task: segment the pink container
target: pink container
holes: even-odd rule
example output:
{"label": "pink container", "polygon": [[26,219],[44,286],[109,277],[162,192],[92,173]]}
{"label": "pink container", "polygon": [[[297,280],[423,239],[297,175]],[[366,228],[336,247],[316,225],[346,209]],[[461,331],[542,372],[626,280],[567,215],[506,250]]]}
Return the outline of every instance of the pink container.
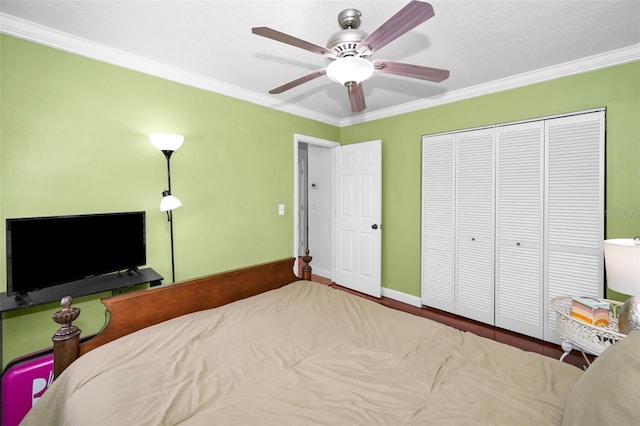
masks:
{"label": "pink container", "polygon": [[43,394],[53,381],[53,353],[42,355],[27,359],[23,361],[18,360],[10,362],[2,376],[1,391],[1,403],[2,410],[1,426],[17,426],[31,408]]}

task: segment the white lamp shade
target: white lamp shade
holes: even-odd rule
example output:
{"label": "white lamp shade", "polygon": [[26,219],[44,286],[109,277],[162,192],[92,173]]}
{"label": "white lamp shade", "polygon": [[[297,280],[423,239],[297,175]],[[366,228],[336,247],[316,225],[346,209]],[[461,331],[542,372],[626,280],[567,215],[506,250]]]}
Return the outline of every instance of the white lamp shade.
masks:
{"label": "white lamp shade", "polygon": [[153,146],[159,150],[164,151],[175,151],[179,149],[182,145],[184,141],[184,136],[180,135],[172,134],[149,134],[149,139]]}
{"label": "white lamp shade", "polygon": [[636,245],[633,239],[612,239],[604,241],[604,252],[607,281],[607,286],[616,291],[627,295],[636,296],[640,296],[640,246]]}
{"label": "white lamp shade", "polygon": [[371,61],[358,57],[345,57],[336,59],[327,66],[326,73],[330,79],[343,85],[346,83],[351,82],[359,83],[371,77],[374,72],[374,67]]}
{"label": "white lamp shade", "polygon": [[160,210],[163,212],[173,210],[181,206],[182,206],[182,204],[178,198],[172,195],[166,195],[161,199]]}

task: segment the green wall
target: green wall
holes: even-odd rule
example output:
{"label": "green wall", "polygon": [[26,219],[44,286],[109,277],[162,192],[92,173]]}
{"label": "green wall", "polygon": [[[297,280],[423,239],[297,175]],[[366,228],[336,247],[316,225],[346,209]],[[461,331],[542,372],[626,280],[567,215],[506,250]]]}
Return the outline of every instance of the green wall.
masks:
{"label": "green wall", "polygon": [[[171,281],[169,229],[166,214],[159,212],[160,195],[167,185],[165,157],[149,143],[147,135],[153,133],[177,133],[185,136],[185,143],[171,158],[172,191],[184,204],[174,214],[176,280],[182,280],[242,266],[291,256],[293,248],[293,142],[296,133],[332,140],[338,140],[339,128],[74,55],[7,36],[1,36],[0,213],[2,242],[0,252],[0,291],[6,291],[5,240],[5,218],[66,214],[142,210],[147,211],[147,238],[148,264],[165,277],[165,283]],[[5,314],[3,322],[3,363],[23,354],[48,346],[56,327],[49,317],[59,305],[55,304]],[[94,296],[80,299],[83,312],[78,324],[85,333],[96,332],[104,322],[104,310]],[[277,207],[281,202],[288,207],[285,216],[279,216]]]}
{"label": "green wall", "polygon": [[[293,205],[293,133],[350,143],[375,139],[383,139],[383,286],[416,296],[420,296],[420,217],[421,135],[602,107],[607,107],[607,238],[640,235],[640,63],[618,66],[356,125],[339,128],[30,43],[2,35],[0,63],[0,233],[4,236],[4,219],[12,217],[136,210],[146,210],[148,264],[165,277],[170,277],[169,227],[165,217],[158,208],[162,190],[166,187],[166,164],[163,156],[148,143],[147,134],[161,132],[184,134],[185,144],[171,159],[173,192],[184,204],[175,213],[176,276],[181,280],[254,263],[291,256],[294,223],[290,207],[284,217],[277,216],[277,204]],[[47,346],[56,327],[49,317],[58,307],[52,304],[5,314],[3,324],[3,361]],[[83,314],[78,324],[85,333],[97,332],[104,321],[104,311],[97,299],[105,294],[79,299]],[[0,246],[0,292],[6,289],[4,237]]]}
{"label": "green wall", "polygon": [[[602,107],[606,108],[606,238],[628,238],[640,234],[640,61],[484,96],[410,113],[347,127],[341,129],[340,141],[344,144],[382,138],[383,162],[383,202],[382,285],[415,296],[420,296],[421,216],[421,135],[476,127]],[[608,297],[619,298],[616,294],[610,291]]]}

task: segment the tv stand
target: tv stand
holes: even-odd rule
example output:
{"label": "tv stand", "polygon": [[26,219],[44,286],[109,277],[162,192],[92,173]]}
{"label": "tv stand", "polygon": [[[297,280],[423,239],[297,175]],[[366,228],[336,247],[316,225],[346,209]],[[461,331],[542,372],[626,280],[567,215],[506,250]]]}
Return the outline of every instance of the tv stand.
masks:
{"label": "tv stand", "polygon": [[151,286],[159,286],[164,278],[151,268],[136,269],[137,270],[129,270],[123,273],[116,273],[97,276],[67,283],[31,292],[27,294],[12,295],[10,296],[5,293],[0,293],[0,370],[2,365],[2,314],[13,310],[24,309],[53,302],[58,302],[65,296],[77,297],[109,291],[120,290],[134,286],[147,283]]}
{"label": "tv stand", "polygon": [[141,284],[149,283],[152,286],[159,285],[164,278],[150,268],[143,268],[135,271],[131,270],[124,273],[116,273],[96,276],[54,286],[31,292],[23,295],[9,296],[5,293],[0,293],[0,312],[4,312],[60,301],[61,298],[67,295],[74,297],[89,295],[107,291],[118,290]]}

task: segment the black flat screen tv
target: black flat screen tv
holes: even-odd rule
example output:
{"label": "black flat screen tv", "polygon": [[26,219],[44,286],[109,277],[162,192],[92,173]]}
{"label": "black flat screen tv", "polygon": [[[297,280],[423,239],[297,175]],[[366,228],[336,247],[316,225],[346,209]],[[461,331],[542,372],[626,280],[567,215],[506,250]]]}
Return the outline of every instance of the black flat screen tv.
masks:
{"label": "black flat screen tv", "polygon": [[146,264],[146,242],[145,211],[27,218],[12,218],[6,220],[7,285],[7,294],[21,296],[33,291],[114,272],[133,269]]}

